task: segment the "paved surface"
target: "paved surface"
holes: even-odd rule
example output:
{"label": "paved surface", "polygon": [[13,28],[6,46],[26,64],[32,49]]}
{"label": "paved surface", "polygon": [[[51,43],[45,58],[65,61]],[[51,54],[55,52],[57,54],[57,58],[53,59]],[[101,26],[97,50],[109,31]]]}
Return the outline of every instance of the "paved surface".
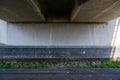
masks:
{"label": "paved surface", "polygon": [[23,69],[25,70],[21,69],[17,70],[13,69],[9,70],[11,69],[1,69],[0,72],[0,80],[120,80],[120,69],[116,69],[118,68],[114,69],[26,69],[28,70]]}

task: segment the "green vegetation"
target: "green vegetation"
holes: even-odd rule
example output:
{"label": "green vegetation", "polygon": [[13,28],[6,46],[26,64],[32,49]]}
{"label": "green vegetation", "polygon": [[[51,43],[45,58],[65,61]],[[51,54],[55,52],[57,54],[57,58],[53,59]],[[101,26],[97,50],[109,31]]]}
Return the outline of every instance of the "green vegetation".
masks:
{"label": "green vegetation", "polygon": [[31,69],[44,68],[50,68],[52,66],[50,64],[45,62],[41,63],[37,63],[29,64],[24,63],[26,64],[21,64],[14,62],[7,62],[3,63],[0,63],[0,68],[14,69],[24,69],[22,68],[27,69]]}
{"label": "green vegetation", "polygon": [[106,62],[105,62],[97,64],[92,64],[84,66],[73,65],[71,66],[67,66],[64,68],[120,68],[120,61],[108,61]]}
{"label": "green vegetation", "polygon": [[[29,63],[25,64],[27,63],[23,64],[20,64],[16,62],[3,62],[5,63],[1,62],[0,65],[1,70],[2,68],[9,69],[33,69],[46,68],[53,68],[52,66],[54,65],[46,62],[38,63],[27,64]],[[66,66],[68,65],[63,65],[63,68],[120,68],[120,61],[109,61],[105,62],[96,64],[98,63],[94,64],[93,64],[82,66],[76,65],[72,65]],[[53,67],[55,68],[59,68],[61,67]]]}

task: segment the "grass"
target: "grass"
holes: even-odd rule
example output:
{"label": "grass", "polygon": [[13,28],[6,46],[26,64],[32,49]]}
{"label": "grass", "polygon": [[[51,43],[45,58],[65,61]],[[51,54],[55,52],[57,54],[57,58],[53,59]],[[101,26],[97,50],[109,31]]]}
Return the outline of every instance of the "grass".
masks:
{"label": "grass", "polygon": [[[37,63],[30,64],[26,64],[22,65],[16,62],[3,62],[5,63],[0,63],[0,68],[3,69],[3,68],[6,69],[33,69],[46,68],[52,68],[52,64],[51,64],[47,62]],[[120,68],[120,61],[106,61],[106,62],[94,64],[90,64],[85,66],[73,65],[69,65],[71,66],[64,65],[63,68]],[[55,67],[58,68],[60,67]]]}
{"label": "grass", "polygon": [[50,64],[45,62],[41,63],[28,64],[24,64],[22,65],[18,63],[14,62],[5,62],[7,63],[2,63],[0,64],[0,68],[14,69],[31,69],[44,68],[50,68],[52,66]]}
{"label": "grass", "polygon": [[92,64],[84,66],[73,65],[71,66],[67,66],[64,68],[120,68],[120,61],[106,61],[108,62],[104,62],[100,64],[101,63],[97,64]]}

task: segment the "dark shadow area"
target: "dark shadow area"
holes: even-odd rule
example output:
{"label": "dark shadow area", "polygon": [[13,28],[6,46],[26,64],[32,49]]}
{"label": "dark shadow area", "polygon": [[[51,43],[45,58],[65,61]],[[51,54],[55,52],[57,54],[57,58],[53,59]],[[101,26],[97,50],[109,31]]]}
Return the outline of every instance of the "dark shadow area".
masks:
{"label": "dark shadow area", "polygon": [[72,59],[81,59],[85,58],[85,59],[89,58],[93,59],[92,58],[94,59],[97,58],[95,59],[99,58],[104,59],[108,58],[108,60],[111,54],[112,47],[95,47],[97,46],[93,47],[48,47],[50,48],[46,47],[12,47],[8,46],[10,47],[1,47],[0,50],[0,59],[69,59],[67,60]]}
{"label": "dark shadow area", "polygon": [[46,20],[57,19],[61,19],[70,20],[71,13],[76,1],[77,1],[79,6],[89,0],[39,0],[39,4],[41,5],[43,13],[44,13]]}

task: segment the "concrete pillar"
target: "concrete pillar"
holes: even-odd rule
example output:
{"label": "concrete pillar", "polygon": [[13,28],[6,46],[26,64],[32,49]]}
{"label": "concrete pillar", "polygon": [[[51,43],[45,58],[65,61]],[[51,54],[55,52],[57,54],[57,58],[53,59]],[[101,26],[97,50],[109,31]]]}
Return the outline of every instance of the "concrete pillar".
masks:
{"label": "concrete pillar", "polygon": [[2,20],[0,20],[0,45],[8,44],[7,43],[7,22],[6,22]]}

